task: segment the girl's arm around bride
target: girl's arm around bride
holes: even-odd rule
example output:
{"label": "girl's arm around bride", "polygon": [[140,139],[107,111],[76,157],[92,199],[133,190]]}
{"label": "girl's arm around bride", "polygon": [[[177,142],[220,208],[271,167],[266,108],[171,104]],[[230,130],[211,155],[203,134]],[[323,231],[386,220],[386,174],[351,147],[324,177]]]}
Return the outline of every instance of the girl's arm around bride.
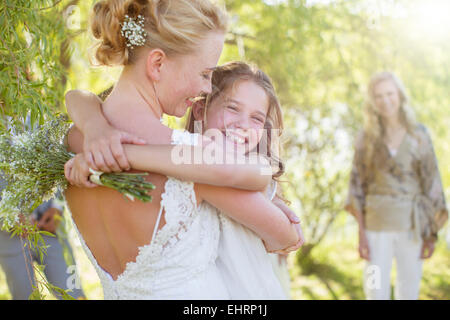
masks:
{"label": "girl's arm around bride", "polygon": [[[227,187],[222,187],[203,184],[195,184],[195,188],[198,204],[205,200],[224,213],[255,232],[263,240],[268,251],[287,250],[296,250],[301,244],[302,240],[298,228],[298,224],[293,224],[284,213],[265,196],[261,192],[241,190]],[[77,154],[70,166],[66,164],[66,176],[70,182],[82,176],[86,176],[89,171],[89,167],[82,154]],[[130,163],[135,162],[134,156],[138,157],[145,155],[145,151],[141,154],[137,153],[128,155]]]}

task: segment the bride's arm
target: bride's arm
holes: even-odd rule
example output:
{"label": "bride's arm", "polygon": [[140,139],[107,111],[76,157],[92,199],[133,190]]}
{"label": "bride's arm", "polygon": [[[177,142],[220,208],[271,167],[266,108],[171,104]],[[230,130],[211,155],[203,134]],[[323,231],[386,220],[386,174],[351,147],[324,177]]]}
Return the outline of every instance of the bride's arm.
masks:
{"label": "bride's arm", "polygon": [[108,123],[103,114],[101,108],[102,100],[98,96],[91,92],[83,90],[71,90],[66,93],[65,98],[67,111],[70,117],[76,126],[85,135],[89,128],[93,124],[105,127]]}
{"label": "bride's arm", "polygon": [[107,121],[103,114],[101,107],[102,101],[94,94],[88,91],[78,90],[72,90],[67,92],[65,96],[67,111],[75,126],[72,126],[67,134],[69,140],[81,139],[77,145],[82,145],[82,149],[76,152],[83,152],[86,160],[92,169],[105,172],[129,170],[130,166],[127,159],[124,154],[122,143],[141,144],[146,144],[146,141],[132,134],[113,128]]}
{"label": "bride's arm", "polygon": [[[228,186],[250,190],[264,190],[271,178],[269,162],[264,158],[252,155],[251,162],[249,157],[242,162],[227,164],[209,164],[203,163],[199,164],[179,163],[172,161],[174,153],[180,147],[169,145],[149,145],[137,148],[131,145],[125,146],[127,153],[118,147],[119,131],[112,127],[104,117],[101,108],[101,100],[92,93],[85,91],[73,90],[66,93],[66,104],[69,115],[85,137],[83,147],[85,158],[91,168],[107,172],[111,171],[108,165],[114,165],[113,158],[118,158],[130,165],[129,156],[133,157],[132,167],[139,170],[155,172],[185,180],[220,186]],[[205,146],[191,147],[191,154],[203,154]],[[88,184],[87,176],[81,181],[70,181],[77,185]],[[107,141],[114,141],[111,145],[113,150],[109,150]],[[113,166],[113,171],[118,171],[119,166]],[[69,135],[75,135],[77,130],[73,130]],[[121,169],[125,168],[120,164]]]}
{"label": "bride's arm", "polygon": [[284,213],[260,192],[242,190],[225,187],[219,187],[201,184],[195,184],[196,192],[202,200],[207,201],[222,212],[252,230],[263,240],[268,251],[282,250],[292,246],[292,251],[298,248],[301,244],[302,240],[298,231],[296,225],[292,224]]}

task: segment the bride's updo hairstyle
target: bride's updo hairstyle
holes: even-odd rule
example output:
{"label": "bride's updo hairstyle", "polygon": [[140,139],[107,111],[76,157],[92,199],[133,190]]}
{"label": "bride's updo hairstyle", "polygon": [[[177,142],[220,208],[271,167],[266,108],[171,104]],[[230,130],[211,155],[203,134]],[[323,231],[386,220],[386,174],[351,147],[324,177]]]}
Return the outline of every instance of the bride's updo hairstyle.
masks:
{"label": "bride's updo hairstyle", "polygon": [[[144,48],[158,48],[164,51],[167,56],[192,53],[199,44],[211,31],[226,32],[227,26],[227,13],[217,5],[208,0],[105,0],[94,4],[91,22],[91,27],[94,37],[100,41],[96,46],[95,59],[102,65],[125,65],[132,64],[140,51]],[[132,48],[127,45],[127,40],[122,34],[122,28],[127,16],[136,20],[140,16],[144,17],[145,45]]]}

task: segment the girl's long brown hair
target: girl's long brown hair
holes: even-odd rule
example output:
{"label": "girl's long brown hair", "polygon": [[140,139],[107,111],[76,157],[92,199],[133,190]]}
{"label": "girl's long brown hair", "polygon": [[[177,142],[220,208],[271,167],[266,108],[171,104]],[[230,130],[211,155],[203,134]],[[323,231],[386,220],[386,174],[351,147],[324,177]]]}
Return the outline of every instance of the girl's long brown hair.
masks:
{"label": "girl's long brown hair", "polygon": [[[272,165],[278,166],[278,170],[273,175],[274,179],[280,177],[285,171],[285,167],[280,157],[281,151],[281,143],[275,143],[274,139],[279,139],[276,142],[280,142],[283,128],[283,118],[281,106],[276,94],[270,77],[261,70],[256,67],[243,62],[234,61],[225,64],[216,68],[212,75],[212,92],[207,95],[203,95],[206,110],[212,101],[217,98],[227,90],[232,89],[241,81],[251,81],[260,86],[265,92],[269,101],[269,106],[266,119],[264,126],[266,130],[262,140],[257,146],[258,151],[263,150],[268,153],[263,156],[267,156]],[[186,123],[186,130],[192,133],[195,132],[195,118],[192,110],[191,110]],[[267,148],[261,148],[261,143],[266,143]],[[272,148],[275,145],[278,149]]]}

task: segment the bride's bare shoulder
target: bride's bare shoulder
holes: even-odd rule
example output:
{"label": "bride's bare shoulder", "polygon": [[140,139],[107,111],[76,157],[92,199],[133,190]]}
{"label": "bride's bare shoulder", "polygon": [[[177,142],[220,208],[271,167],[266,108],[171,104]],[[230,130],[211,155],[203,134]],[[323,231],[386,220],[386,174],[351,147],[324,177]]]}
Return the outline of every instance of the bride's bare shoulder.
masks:
{"label": "bride's bare shoulder", "polygon": [[171,144],[172,129],[169,128],[161,123],[160,120],[155,117],[149,107],[136,106],[128,104],[124,101],[109,101],[103,105],[103,112],[105,117],[111,125],[121,130],[132,133],[145,140],[150,144]]}

